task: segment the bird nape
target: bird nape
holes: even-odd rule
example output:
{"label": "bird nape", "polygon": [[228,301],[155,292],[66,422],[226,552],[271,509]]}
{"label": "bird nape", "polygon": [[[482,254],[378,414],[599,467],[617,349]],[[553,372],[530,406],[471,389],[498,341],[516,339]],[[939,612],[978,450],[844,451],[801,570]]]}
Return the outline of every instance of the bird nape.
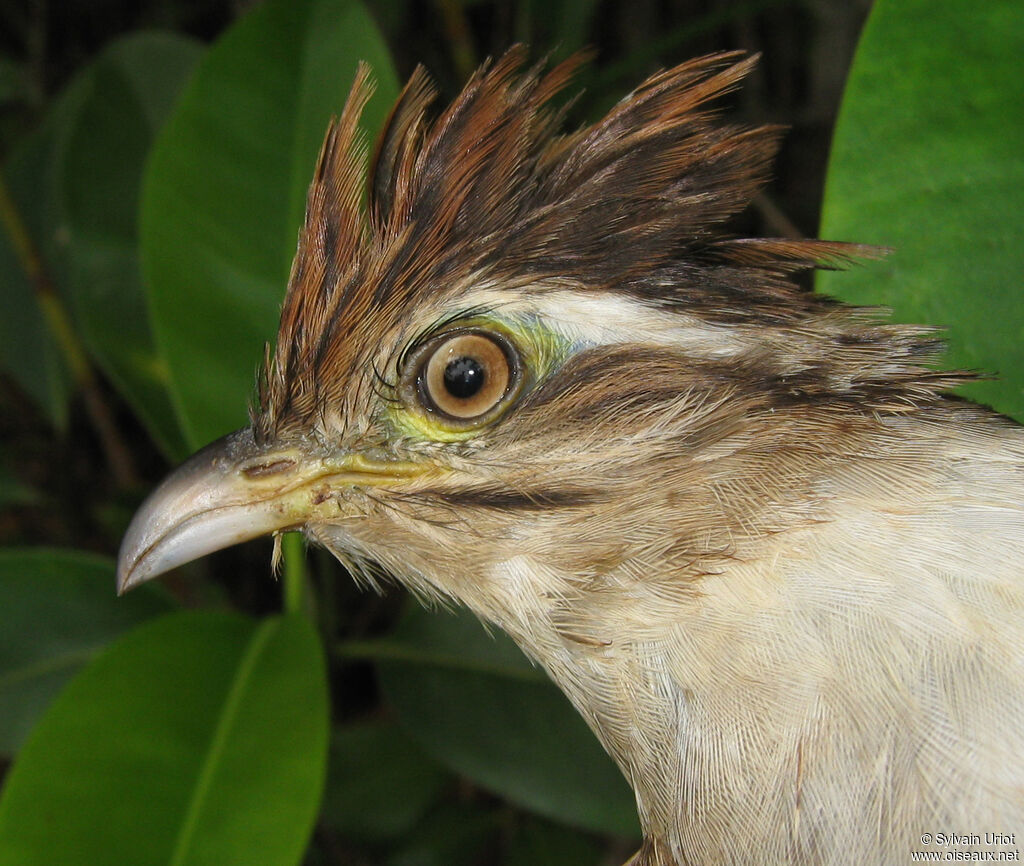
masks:
{"label": "bird nape", "polygon": [[455,599],[508,632],[569,696],[635,790],[645,840],[634,866],[747,862],[817,864],[905,862],[926,833],[1024,830],[1024,438],[1019,427],[987,410],[942,395],[965,377],[932,369],[937,344],[926,329],[890,324],[797,287],[791,275],[800,269],[841,264],[862,249],[828,242],[726,237],[721,223],[746,205],[764,181],[780,130],[726,124],[708,104],[740,81],[753,62],[734,53],[704,57],[655,75],[594,124],[566,134],[554,99],[580,61],[528,67],[518,47],[477,72],[451,105],[430,121],[431,85],[419,69],[404,88],[368,161],[356,124],[370,91],[364,69],[322,146],[273,353],[264,371],[250,426],[202,450],[163,483],[141,508],[122,543],[118,583],[122,591],[193,558],[256,535],[299,528],[369,584],[382,571],[421,596]]}

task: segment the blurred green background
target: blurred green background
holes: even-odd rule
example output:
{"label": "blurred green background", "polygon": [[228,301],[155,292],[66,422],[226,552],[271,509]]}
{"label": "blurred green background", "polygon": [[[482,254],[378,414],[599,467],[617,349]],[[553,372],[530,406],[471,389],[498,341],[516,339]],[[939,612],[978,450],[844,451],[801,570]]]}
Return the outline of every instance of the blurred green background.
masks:
{"label": "blurred green background", "polygon": [[591,45],[596,59],[581,75],[570,124],[592,121],[650,73],[704,52],[735,48],[762,53],[760,65],[725,109],[742,122],[788,124],[774,180],[729,231],[778,236],[821,236],[891,246],[888,258],[842,273],[820,275],[818,288],[859,304],[886,304],[898,319],[949,328],[949,364],[1001,375],[969,387],[967,394],[1024,419],[1021,289],[1024,272],[1024,13],[1018,1],[927,3],[920,0],[792,0],[437,2],[108,0],[57,3],[29,0],[0,5],[0,768],[0,864],[594,864],[620,864],[636,849],[638,829],[629,789],[560,694],[505,640],[461,613],[424,611],[395,588],[382,595],[361,592],[329,556],[289,543],[283,582],[272,579],[269,541],[218,553],[119,599],[113,595],[113,556],[134,507],[173,464],[211,439],[243,425],[264,343],[272,339],[315,155],[329,116],[340,110],[358,60],[372,63],[378,88],[364,121],[371,135],[404,78],[422,62],[447,101],[478,63],[518,40],[557,58]]}

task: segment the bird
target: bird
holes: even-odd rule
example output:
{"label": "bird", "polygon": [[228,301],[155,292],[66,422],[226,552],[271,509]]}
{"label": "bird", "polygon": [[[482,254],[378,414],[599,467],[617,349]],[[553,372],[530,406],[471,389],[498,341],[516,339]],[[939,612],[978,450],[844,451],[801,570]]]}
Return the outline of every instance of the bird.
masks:
{"label": "bird", "polygon": [[904,863],[933,836],[1024,831],[1024,434],[1016,422],[949,393],[973,374],[941,369],[942,339],[928,327],[889,323],[878,310],[848,307],[799,283],[801,271],[846,267],[873,250],[840,242],[736,236],[726,227],[767,181],[782,129],[729,122],[718,107],[758,60],[737,51],[704,56],[652,75],[595,122],[568,131],[565,92],[585,58],[536,62],[518,45],[479,68],[451,104],[437,111],[435,89],[422,67],[408,79],[372,148],[358,128],[373,82],[363,65],[318,157],[274,348],[267,350],[247,426],[201,450],[165,480],[139,509],[123,539],[117,572],[121,592],[199,556],[256,536],[298,529],[369,586],[388,577],[427,601],[457,602],[508,634],[568,697],[633,787],[644,841],[628,866],[751,863]]}

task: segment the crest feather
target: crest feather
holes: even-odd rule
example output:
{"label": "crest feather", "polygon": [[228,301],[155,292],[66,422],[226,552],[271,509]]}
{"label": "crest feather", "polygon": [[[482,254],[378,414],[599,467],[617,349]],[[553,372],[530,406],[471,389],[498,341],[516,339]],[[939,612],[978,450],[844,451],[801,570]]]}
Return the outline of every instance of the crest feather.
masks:
{"label": "crest feather", "polygon": [[388,117],[366,171],[366,148],[359,133],[358,118],[372,91],[366,67],[361,65],[341,117],[330,125],[309,194],[304,227],[286,295],[276,351],[261,388],[257,435],[272,436],[283,422],[305,424],[325,403],[324,389],[366,366],[365,352],[377,344],[373,336],[402,322],[418,302],[460,292],[475,283],[545,288],[562,286],[625,293],[704,316],[796,318],[827,303],[793,286],[787,274],[801,268],[838,265],[866,249],[817,241],[722,239],[719,225],[746,205],[764,182],[781,132],[777,126],[745,127],[722,122],[708,104],[737,86],[758,59],[735,52],[714,54],[653,75],[596,123],[569,134],[559,132],[566,108],[554,104],[586,57],[578,54],[548,70],[545,61],[526,68],[526,49],[519,45],[479,69],[456,99],[431,122],[426,115],[436,93],[422,67],[413,73]]}
{"label": "crest feather", "polygon": [[304,226],[292,266],[283,306],[276,351],[264,367],[259,388],[260,416],[255,426],[257,437],[262,438],[277,426],[279,416],[292,415],[306,419],[316,411],[319,394],[315,385],[324,348],[348,296],[343,287],[350,286],[365,246],[365,232],[361,201],[365,178],[366,146],[358,126],[359,118],[374,89],[368,65],[360,63],[340,118],[330,122],[307,196]]}

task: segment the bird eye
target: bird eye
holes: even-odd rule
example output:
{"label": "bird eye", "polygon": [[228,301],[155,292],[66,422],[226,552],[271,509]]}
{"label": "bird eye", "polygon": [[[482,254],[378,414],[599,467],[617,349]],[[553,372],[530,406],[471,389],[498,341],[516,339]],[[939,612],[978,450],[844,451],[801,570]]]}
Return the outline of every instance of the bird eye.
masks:
{"label": "bird eye", "polygon": [[521,376],[518,356],[508,341],[495,335],[474,331],[465,331],[446,335],[426,347],[425,359],[419,367],[418,382],[419,395],[426,408],[456,422],[477,422],[488,419],[518,388]]}

